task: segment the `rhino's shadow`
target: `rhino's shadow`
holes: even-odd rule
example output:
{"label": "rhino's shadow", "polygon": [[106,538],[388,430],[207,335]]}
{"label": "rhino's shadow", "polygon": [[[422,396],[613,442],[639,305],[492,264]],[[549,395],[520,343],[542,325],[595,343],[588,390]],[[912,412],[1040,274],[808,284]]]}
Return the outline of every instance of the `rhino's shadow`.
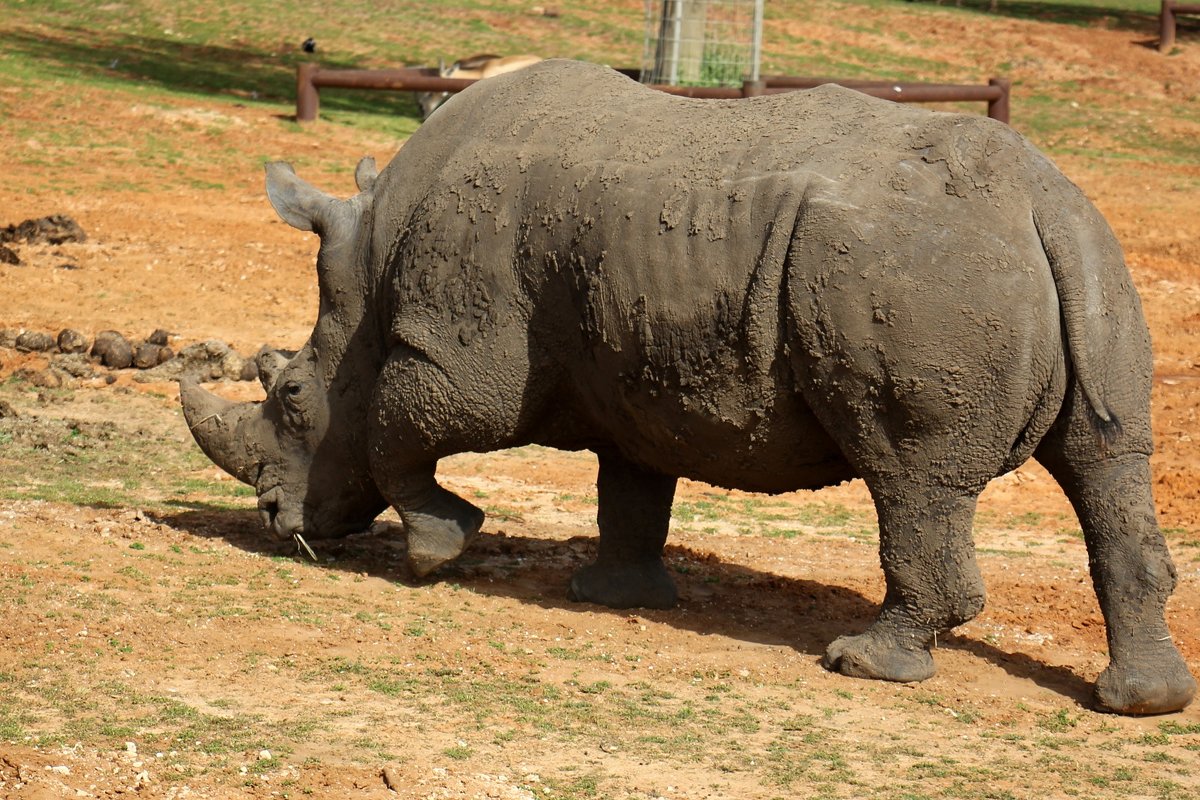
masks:
{"label": "rhino's shadow", "polygon": [[[567,600],[567,586],[572,572],[595,557],[595,539],[588,537],[561,539],[485,531],[454,564],[443,567],[425,580],[415,580],[405,564],[406,548],[400,524],[377,524],[375,531],[333,540],[309,541],[324,568],[368,575],[413,587],[449,580],[482,595],[504,597],[545,608],[578,609],[624,616],[635,616],[705,635],[718,635],[759,644],[789,647],[818,659],[831,641],[841,635],[863,631],[876,616],[878,605],[853,589],[806,578],[784,577],[739,565],[708,553],[668,544],[665,557],[680,591],[680,603],[674,610],[616,610]],[[223,510],[191,510],[163,516],[155,521],[192,535],[222,539],[240,549],[262,555],[307,558],[294,543],[276,541],[265,535],[254,513]],[[995,665],[1015,677],[1026,679],[1088,706],[1091,701],[1091,684],[1070,668],[1049,665],[1020,653],[1007,652],[983,641],[962,635],[950,635],[938,641],[939,648],[962,650]]]}

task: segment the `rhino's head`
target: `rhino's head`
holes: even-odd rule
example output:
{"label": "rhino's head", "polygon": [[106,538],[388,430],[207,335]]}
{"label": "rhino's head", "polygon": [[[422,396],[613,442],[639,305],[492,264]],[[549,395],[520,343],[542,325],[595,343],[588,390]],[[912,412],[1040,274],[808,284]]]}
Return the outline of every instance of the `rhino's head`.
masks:
{"label": "rhino's head", "polygon": [[346,202],[324,194],[298,178],[287,163],[267,164],[267,193],[274,208],[285,221],[298,229],[315,231],[322,238],[317,263],[321,305],[316,326],[306,345],[292,357],[270,350],[260,353],[257,360],[267,399],[238,405],[212,395],[192,380],[181,381],[181,400],[189,427],[202,449],[218,466],[256,489],[261,518],[270,531],[284,537],[300,534],[316,537],[341,535],[365,528],[386,505],[369,474],[366,441],[366,412],[379,363],[378,334],[366,305],[371,277],[368,268],[374,161],[365,158],[355,175],[361,192]]}

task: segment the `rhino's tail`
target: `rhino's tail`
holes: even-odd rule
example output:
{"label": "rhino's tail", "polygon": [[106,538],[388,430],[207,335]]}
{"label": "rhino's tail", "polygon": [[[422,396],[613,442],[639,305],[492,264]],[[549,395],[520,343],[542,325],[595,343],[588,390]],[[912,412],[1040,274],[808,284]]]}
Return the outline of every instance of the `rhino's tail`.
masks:
{"label": "rhino's tail", "polygon": [[1095,416],[1096,427],[1104,440],[1110,442],[1120,435],[1120,421],[1106,403],[1106,372],[1103,355],[1113,335],[1112,325],[1114,318],[1104,304],[1117,298],[1106,296],[1110,281],[1124,274],[1125,270],[1121,249],[1107,223],[1081,191],[1059,174],[1047,191],[1039,191],[1043,202],[1034,204],[1033,219],[1051,268],[1060,303],[1067,348],[1076,381]]}

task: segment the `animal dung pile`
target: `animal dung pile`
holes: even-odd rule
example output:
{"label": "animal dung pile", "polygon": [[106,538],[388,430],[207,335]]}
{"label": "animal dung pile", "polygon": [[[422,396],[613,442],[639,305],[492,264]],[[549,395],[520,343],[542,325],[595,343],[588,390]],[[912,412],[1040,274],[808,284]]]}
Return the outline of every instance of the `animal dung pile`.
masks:
{"label": "animal dung pile", "polygon": [[19,243],[31,244],[40,243],[55,245],[71,242],[85,242],[87,237],[83,229],[70,217],[59,213],[45,217],[25,220],[17,224],[0,228],[0,263],[20,265],[21,261],[17,251],[7,245]]}
{"label": "animal dung pile", "polygon": [[106,380],[110,383],[116,381],[115,371],[136,370],[133,380],[141,382],[175,381],[186,375],[203,381],[222,380],[255,380],[259,375],[254,357],[243,357],[227,344],[217,339],[186,345],[177,354],[169,344],[171,334],[163,329],[157,329],[141,341],[134,340],[115,330],[102,330],[91,340],[83,332],[68,328],[55,335],[40,331],[0,329],[0,367],[11,359],[4,358],[4,351],[9,350],[21,354],[44,354],[49,362],[43,369],[26,364],[16,372],[37,386],[56,389],[72,379],[93,379],[100,376],[98,369],[107,370]]}

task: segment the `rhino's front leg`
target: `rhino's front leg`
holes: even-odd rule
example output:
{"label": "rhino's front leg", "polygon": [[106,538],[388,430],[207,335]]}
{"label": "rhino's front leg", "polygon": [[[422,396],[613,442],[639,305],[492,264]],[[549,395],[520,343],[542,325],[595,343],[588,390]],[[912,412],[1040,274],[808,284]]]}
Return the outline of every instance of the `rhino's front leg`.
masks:
{"label": "rhino's front leg", "polygon": [[599,471],[597,477],[599,545],[596,561],[576,572],[571,581],[569,596],[572,600],[592,602],[615,608],[671,608],[677,603],[677,590],[662,561],[662,553],[668,531],[676,479],[643,469],[624,458],[616,450],[598,451]]}
{"label": "rhino's front leg", "polygon": [[984,590],[970,533],[977,495],[943,488],[906,486],[902,490],[890,491],[872,487],[880,525],[880,553],[886,580],[886,593],[879,616],[869,629],[860,635],[840,637],[829,646],[822,662],[825,667],[851,676],[906,682],[923,680],[934,675],[935,668],[929,649],[936,635],[973,618],[984,606]]}
{"label": "rhino's front leg", "polygon": [[409,471],[379,486],[383,495],[397,510],[404,524],[406,534],[409,566],[417,577],[423,577],[441,565],[454,559],[462,553],[482,527],[485,515],[480,509],[437,484],[434,477],[435,468],[430,466],[424,469]]}
{"label": "rhino's front leg", "polygon": [[443,372],[424,359],[414,358],[410,351],[402,350],[392,355],[380,373],[372,402],[369,429],[370,473],[384,499],[398,511],[406,529],[409,565],[419,578],[460,555],[481,528],[485,516],[479,508],[438,485],[435,478],[438,452],[457,452],[470,448],[455,445],[456,426],[463,426],[462,403]]}

